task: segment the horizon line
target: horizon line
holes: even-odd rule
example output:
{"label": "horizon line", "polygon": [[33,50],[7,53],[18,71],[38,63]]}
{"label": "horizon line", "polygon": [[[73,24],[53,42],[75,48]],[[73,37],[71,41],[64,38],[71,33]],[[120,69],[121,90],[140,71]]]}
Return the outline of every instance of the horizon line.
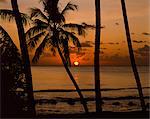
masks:
{"label": "horizon line", "polygon": [[[51,66],[62,67],[64,65],[30,65],[33,66],[40,66],[44,67]],[[100,67],[103,66],[113,66],[120,67],[125,66],[123,67],[132,66],[130,65],[100,65]],[[90,66],[94,67],[94,65],[84,65],[76,66],[72,65],[71,67],[92,67]],[[136,65],[139,66],[150,66],[150,65]],[[69,65],[68,67],[70,67]]]}

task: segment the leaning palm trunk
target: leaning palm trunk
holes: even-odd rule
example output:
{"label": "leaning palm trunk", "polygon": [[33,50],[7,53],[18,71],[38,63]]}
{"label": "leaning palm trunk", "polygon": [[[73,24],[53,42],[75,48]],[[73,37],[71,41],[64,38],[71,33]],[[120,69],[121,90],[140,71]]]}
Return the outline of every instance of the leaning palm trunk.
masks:
{"label": "leaning palm trunk", "polygon": [[80,89],[73,76],[69,69],[67,64],[65,60],[59,47],[59,45],[57,45],[57,49],[58,51],[64,66],[66,71],[68,74],[76,89],[76,90],[78,93],[80,97],[81,102],[83,105],[85,112],[88,113],[88,108],[85,101]]}
{"label": "leaning palm trunk", "polygon": [[132,44],[131,40],[129,27],[128,23],[128,19],[126,11],[126,7],[125,2],[124,0],[121,0],[123,14],[125,27],[127,40],[128,44],[129,51],[130,57],[132,68],[136,82],[138,89],[139,94],[142,108],[143,111],[146,111],[145,103],[143,95],[142,88],[139,75],[137,69],[135,61],[135,59],[133,51]]}
{"label": "leaning palm trunk", "polygon": [[100,0],[95,0],[95,4],[96,20],[96,27],[95,42],[95,48],[94,59],[94,63],[95,79],[95,89],[96,99],[95,97],[96,103],[96,112],[99,113],[97,112],[102,112],[102,101],[101,97],[100,84],[100,71],[99,66],[100,66],[99,62],[100,64],[99,60],[100,60],[99,56],[100,50],[99,52],[100,48],[100,35],[101,31],[100,27],[101,25],[100,10]]}
{"label": "leaning palm trunk", "polygon": [[28,52],[27,47],[25,36],[24,30],[22,22],[22,20],[18,7],[17,0],[11,0],[11,2],[14,14],[17,27],[18,31],[19,38],[21,51],[23,65],[23,69],[25,74],[26,84],[27,84],[25,88],[25,92],[27,93],[28,99],[27,105],[28,109],[28,113],[29,115],[27,116],[35,116],[35,106],[34,101],[33,90],[32,81],[31,70],[30,65],[29,56]]}

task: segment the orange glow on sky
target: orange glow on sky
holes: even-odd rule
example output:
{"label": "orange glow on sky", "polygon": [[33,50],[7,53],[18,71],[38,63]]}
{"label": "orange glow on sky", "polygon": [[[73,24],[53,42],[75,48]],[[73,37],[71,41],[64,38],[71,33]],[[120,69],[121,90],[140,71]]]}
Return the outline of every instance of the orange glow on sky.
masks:
{"label": "orange glow on sky", "polygon": [[[100,53],[101,51],[100,58],[100,63],[103,65],[130,65],[128,50],[123,21],[121,6],[120,0],[101,0],[101,13],[102,25],[105,26],[102,30],[101,35],[101,46]],[[129,20],[129,24],[131,33],[132,41],[133,46],[137,64],[144,65],[148,65],[149,59],[149,40],[150,36],[149,21],[150,16],[149,11],[149,0],[126,0],[127,10]],[[73,64],[76,59],[79,59],[81,65],[93,65],[94,59],[94,50],[95,30],[87,30],[85,37],[79,37],[82,47],[80,52],[73,48],[69,48],[71,49],[70,53],[71,63]],[[74,4],[78,4],[78,11],[71,12],[68,14],[66,16],[67,23],[80,23],[85,22],[88,24],[95,24],[95,11],[94,0],[71,0]],[[53,56],[51,52],[45,51],[40,60],[38,65],[61,65],[62,63],[59,55]],[[18,33],[17,32],[15,22],[8,22],[0,19],[0,24],[10,35],[19,49]],[[42,5],[39,2],[39,0],[18,0],[19,7],[21,12],[29,13],[29,9],[33,7],[37,7],[42,9]],[[5,2],[0,2],[0,9],[11,9],[10,0],[5,0]],[[60,6],[61,10],[70,0],[60,0],[59,6]],[[30,59],[32,59],[35,51],[30,52]],[[30,27],[26,25],[25,30],[26,30]]]}

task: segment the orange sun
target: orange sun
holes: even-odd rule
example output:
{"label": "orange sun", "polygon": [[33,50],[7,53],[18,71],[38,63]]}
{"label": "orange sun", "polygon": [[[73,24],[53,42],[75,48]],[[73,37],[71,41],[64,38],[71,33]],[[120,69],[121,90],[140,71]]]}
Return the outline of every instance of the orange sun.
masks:
{"label": "orange sun", "polygon": [[74,65],[77,66],[79,66],[79,62],[78,61],[74,61]]}

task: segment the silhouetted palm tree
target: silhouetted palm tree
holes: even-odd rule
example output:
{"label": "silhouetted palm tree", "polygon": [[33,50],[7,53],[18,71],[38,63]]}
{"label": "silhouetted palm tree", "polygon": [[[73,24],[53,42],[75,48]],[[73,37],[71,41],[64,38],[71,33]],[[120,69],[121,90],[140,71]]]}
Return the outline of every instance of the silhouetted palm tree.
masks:
{"label": "silhouetted palm tree", "polygon": [[121,0],[123,14],[125,27],[127,40],[128,44],[129,51],[131,64],[132,66],[132,68],[136,82],[140,98],[142,109],[144,111],[146,111],[146,108],[144,99],[143,95],[142,88],[141,84],[140,79],[137,68],[135,61],[135,59],[133,51],[131,39],[129,27],[127,14],[126,9],[125,1],[123,0]]}
{"label": "silhouetted palm tree", "polygon": [[43,0],[42,2],[44,6],[44,12],[37,8],[31,8],[31,17],[34,23],[34,26],[28,30],[26,34],[26,38],[30,40],[28,40],[28,45],[31,49],[36,47],[41,38],[43,38],[42,42],[40,44],[37,48],[35,54],[33,58],[33,62],[37,62],[43,52],[46,47],[50,48],[51,51],[55,54],[56,51],[55,50],[57,49],[65,69],[74,85],[79,95],[84,108],[86,113],[88,112],[88,109],[85,101],[80,89],[68,67],[68,65],[71,65],[70,59],[69,46],[69,41],[72,40],[74,45],[80,48],[81,46],[79,42],[79,40],[76,36],[76,34],[71,30],[76,30],[79,36],[80,35],[84,35],[85,33],[85,28],[89,26],[88,25],[84,23],[80,25],[78,24],[65,24],[65,15],[71,10],[73,11],[77,9],[77,5],[75,5],[70,2],[69,2],[61,12],[59,8],[58,9],[58,4],[59,0]]}
{"label": "silhouetted palm tree", "polygon": [[25,73],[26,85],[25,92],[27,93],[28,99],[28,103],[27,107],[28,107],[29,116],[35,116],[35,109],[34,100],[33,91],[32,80],[30,64],[28,50],[27,51],[27,46],[25,36],[23,25],[23,23],[24,23],[28,22],[26,20],[27,16],[24,14],[20,13],[18,7],[17,0],[11,0],[11,4],[12,4],[13,11],[9,10],[0,10],[0,14],[1,18],[10,20],[15,19],[18,31],[19,38],[21,51],[22,60],[24,75]]}
{"label": "silhouetted palm tree", "polygon": [[[19,51],[13,42],[11,38],[7,32],[0,26],[0,52],[1,72],[1,76],[0,80],[1,84],[1,117],[18,117],[20,115],[24,115],[27,113],[23,110],[24,106],[24,97],[22,100],[20,93],[24,94],[23,93],[24,89],[23,83],[24,85],[23,70],[21,58]],[[20,89],[23,90],[19,93],[17,93],[17,89]],[[19,115],[18,114],[19,112]]]}
{"label": "silhouetted palm tree", "polygon": [[95,4],[96,20],[96,27],[95,42],[95,47],[94,60],[94,64],[95,80],[95,90],[96,98],[95,96],[96,104],[96,112],[101,112],[102,110],[102,100],[101,96],[100,83],[100,54],[99,56],[100,52],[100,42],[101,26],[101,21],[100,6],[100,0],[95,0]]}

